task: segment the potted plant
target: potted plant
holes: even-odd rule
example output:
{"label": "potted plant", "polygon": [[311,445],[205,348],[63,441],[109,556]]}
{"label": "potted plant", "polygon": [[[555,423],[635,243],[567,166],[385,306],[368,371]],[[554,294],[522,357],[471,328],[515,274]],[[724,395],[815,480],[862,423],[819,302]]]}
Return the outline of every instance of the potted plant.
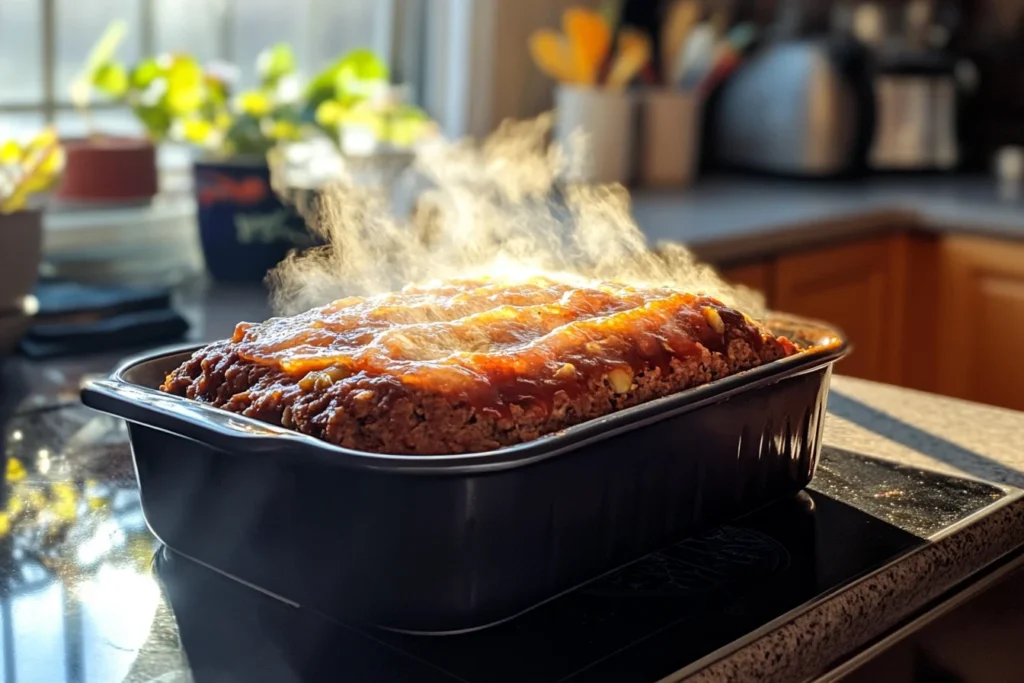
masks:
{"label": "potted plant", "polygon": [[[82,71],[71,86],[71,100],[86,123],[87,134],[84,138],[65,140],[67,164],[58,197],[70,201],[138,202],[150,200],[158,191],[156,145],[173,139],[175,121],[192,115],[201,107],[225,99],[227,90],[225,82],[212,71],[205,71],[195,59],[185,54],[170,54],[143,59],[131,69],[116,59],[116,51],[125,34],[125,22],[115,22],[105,32],[91,52]],[[128,105],[146,132],[146,137],[127,137],[106,135],[96,130],[90,108],[92,98],[97,95],[109,101]]]}
{"label": "potted plant", "polygon": [[200,147],[201,155],[192,165],[200,236],[208,271],[215,279],[223,281],[258,281],[292,249],[312,245],[312,239],[301,217],[291,207],[284,205],[272,189],[267,154],[278,143],[300,139],[309,132],[301,119],[300,92],[293,53],[287,45],[276,45],[264,51],[258,59],[259,86],[234,96],[225,89],[221,93],[207,92],[200,106],[187,114],[174,116],[172,135]]}
{"label": "potted plant", "polygon": [[56,133],[51,129],[47,129],[23,145],[15,141],[0,142],[0,353],[7,353],[20,338],[33,312],[31,293],[37,278],[42,248],[42,214],[39,197],[55,185],[59,178],[64,158]]}
{"label": "potted plant", "polygon": [[331,139],[335,140],[342,155],[351,160],[372,157],[411,157],[411,150],[421,140],[436,132],[436,126],[426,113],[417,107],[406,103],[402,89],[391,84],[389,71],[385,63],[370,50],[359,49],[348,53],[314,78],[307,87],[306,98],[307,115],[311,114],[317,124]]}
{"label": "potted plant", "polygon": [[344,132],[355,126],[370,126],[375,145],[364,149],[367,154],[411,144],[419,131],[428,129],[425,116],[401,106],[378,102],[378,95],[390,89],[387,66],[369,51],[359,49],[338,59],[303,86],[297,74],[295,57],[289,46],[280,43],[263,51],[257,61],[258,86],[237,95],[208,101],[192,113],[178,118],[175,127],[181,137],[202,147],[205,155],[193,165],[201,240],[209,271],[217,280],[258,281],[292,249],[310,246],[313,240],[297,210],[283,203],[272,187],[268,154],[278,146],[325,137],[333,139],[344,154]]}
{"label": "potted plant", "polygon": [[109,27],[91,51],[81,72],[71,86],[71,100],[86,123],[86,136],[79,138],[66,138],[62,141],[67,157],[63,181],[57,191],[57,198],[70,203],[132,203],[148,201],[157,193],[156,149],[151,139],[140,137],[128,137],[105,135],[96,130],[90,108],[93,94],[98,92],[114,99],[123,97],[128,87],[128,74],[124,67],[115,61],[115,53],[125,34],[125,22],[116,22]]}

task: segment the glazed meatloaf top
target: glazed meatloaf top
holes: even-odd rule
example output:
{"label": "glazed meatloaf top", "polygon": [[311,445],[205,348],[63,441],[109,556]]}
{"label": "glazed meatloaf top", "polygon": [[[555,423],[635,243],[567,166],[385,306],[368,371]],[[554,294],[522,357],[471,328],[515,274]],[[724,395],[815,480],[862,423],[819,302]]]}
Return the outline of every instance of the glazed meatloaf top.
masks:
{"label": "glazed meatloaf top", "polygon": [[206,346],[167,376],[161,390],[302,432],[340,446],[377,453],[430,455],[478,452],[527,441],[589,419],[702,384],[796,353],[795,345],[713,298],[670,289],[605,283],[578,286],[542,277],[513,285],[489,281],[454,281],[368,298],[346,298],[293,317],[271,319],[261,324],[240,323],[231,339]]}

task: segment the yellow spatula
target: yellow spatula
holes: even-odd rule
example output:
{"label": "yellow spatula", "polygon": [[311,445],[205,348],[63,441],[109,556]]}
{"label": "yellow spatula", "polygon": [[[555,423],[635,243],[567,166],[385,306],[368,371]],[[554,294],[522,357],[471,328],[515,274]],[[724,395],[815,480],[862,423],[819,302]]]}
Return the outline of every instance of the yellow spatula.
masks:
{"label": "yellow spatula", "polygon": [[611,29],[602,15],[592,10],[579,7],[571,7],[563,13],[563,30],[573,54],[576,73],[582,83],[592,84],[597,80],[597,75],[607,56],[611,42]]}
{"label": "yellow spatula", "polygon": [[628,85],[650,60],[651,52],[651,41],[644,32],[626,26],[619,34],[619,43],[616,56],[605,83],[609,89],[618,90]]}
{"label": "yellow spatula", "polygon": [[564,83],[572,83],[579,82],[580,77],[577,71],[575,58],[571,46],[564,36],[551,29],[539,29],[530,36],[529,45],[530,53],[538,68],[555,80]]}

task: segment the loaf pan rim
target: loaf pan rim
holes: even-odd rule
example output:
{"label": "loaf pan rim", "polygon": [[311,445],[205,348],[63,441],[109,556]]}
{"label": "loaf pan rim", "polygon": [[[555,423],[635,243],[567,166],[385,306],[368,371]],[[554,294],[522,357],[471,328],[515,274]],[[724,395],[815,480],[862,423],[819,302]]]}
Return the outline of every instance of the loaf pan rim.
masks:
{"label": "loaf pan rim", "polygon": [[833,340],[829,345],[811,349],[709,383],[608,414],[529,441],[488,451],[463,454],[422,455],[382,454],[344,448],[301,433],[132,382],[126,376],[132,369],[179,355],[181,361],[207,343],[186,343],[141,353],[121,361],[107,379],[90,379],[82,386],[81,397],[85,405],[141,425],[195,441],[229,453],[263,452],[295,457],[295,449],[325,465],[400,472],[404,474],[457,475],[518,468],[575,450],[586,445],[711,404],[724,401],[738,394],[834,364],[853,348],[834,325],[787,314],[772,314],[768,317],[769,329],[776,331],[780,326],[811,331],[816,338]]}

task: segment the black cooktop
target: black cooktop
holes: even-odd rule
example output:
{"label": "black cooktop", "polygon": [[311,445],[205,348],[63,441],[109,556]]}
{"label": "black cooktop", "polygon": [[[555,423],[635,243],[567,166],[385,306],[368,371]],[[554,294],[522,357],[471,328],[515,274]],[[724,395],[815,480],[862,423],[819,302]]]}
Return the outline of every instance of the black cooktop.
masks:
{"label": "black cooktop", "polygon": [[452,636],[412,636],[342,623],[275,599],[162,548],[154,563],[175,618],[195,681],[204,681],[441,681],[473,683],[584,681],[652,681],[693,669],[698,661],[728,651],[861,577],[895,561],[1007,494],[993,486],[893,465],[851,453],[826,448],[811,490],[657,552],[570,592],[510,622],[478,632]]}

